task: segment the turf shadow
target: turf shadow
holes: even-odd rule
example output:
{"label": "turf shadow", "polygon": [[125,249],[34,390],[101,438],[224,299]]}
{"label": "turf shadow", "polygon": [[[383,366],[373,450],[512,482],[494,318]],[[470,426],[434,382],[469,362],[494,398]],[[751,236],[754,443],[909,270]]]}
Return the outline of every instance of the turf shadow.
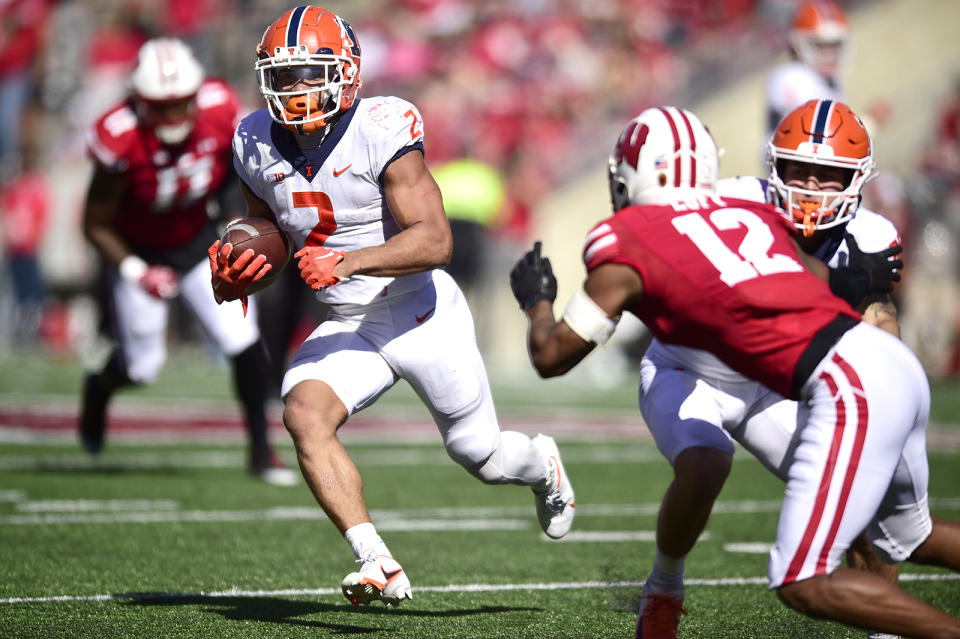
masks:
{"label": "turf shadow", "polygon": [[200,594],[136,593],[123,593],[115,596],[125,605],[152,606],[197,606],[203,612],[218,614],[226,619],[236,621],[253,621],[329,629],[342,634],[355,634],[381,632],[387,629],[381,626],[371,627],[346,623],[333,623],[301,618],[312,615],[347,614],[362,615],[371,619],[385,616],[452,617],[527,611],[537,612],[542,609],[530,607],[484,606],[468,609],[424,610],[408,607],[387,607],[376,604],[369,606],[354,607],[348,603],[334,604],[312,601],[272,597],[222,596],[213,597]]}

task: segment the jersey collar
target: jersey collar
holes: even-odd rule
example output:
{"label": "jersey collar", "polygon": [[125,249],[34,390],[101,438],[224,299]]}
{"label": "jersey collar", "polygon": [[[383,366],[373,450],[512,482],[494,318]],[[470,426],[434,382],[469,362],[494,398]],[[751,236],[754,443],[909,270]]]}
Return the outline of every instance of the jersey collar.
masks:
{"label": "jersey collar", "polygon": [[351,107],[337,121],[318,147],[314,149],[300,149],[294,134],[274,121],[271,128],[271,140],[281,156],[299,173],[310,183],[319,173],[319,169],[331,154],[344,135],[362,99],[357,99]]}
{"label": "jersey collar", "polygon": [[[824,240],[816,250],[813,256],[827,263],[828,263],[837,252],[844,238],[844,233],[846,229],[846,224],[842,224],[822,232],[825,234]],[[837,266],[845,266],[841,264]]]}

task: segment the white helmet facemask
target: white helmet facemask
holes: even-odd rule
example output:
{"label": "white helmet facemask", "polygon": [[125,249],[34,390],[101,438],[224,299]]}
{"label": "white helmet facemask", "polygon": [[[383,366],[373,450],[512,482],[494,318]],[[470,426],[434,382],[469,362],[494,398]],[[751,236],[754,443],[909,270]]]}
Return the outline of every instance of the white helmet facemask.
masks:
{"label": "white helmet facemask", "polygon": [[342,111],[342,99],[344,88],[353,85],[357,69],[349,57],[308,53],[302,45],[292,55],[280,48],[271,57],[259,60],[256,65],[261,93],[265,99],[270,113],[274,120],[287,125],[302,125],[312,123],[324,125]]}

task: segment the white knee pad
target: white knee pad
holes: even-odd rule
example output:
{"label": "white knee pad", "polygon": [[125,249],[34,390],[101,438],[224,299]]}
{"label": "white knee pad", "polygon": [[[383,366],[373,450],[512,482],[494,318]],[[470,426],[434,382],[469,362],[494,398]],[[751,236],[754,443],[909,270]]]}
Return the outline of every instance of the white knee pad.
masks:
{"label": "white knee pad", "polygon": [[472,474],[486,483],[500,483],[495,480],[502,475],[498,470],[493,470],[499,467],[500,435],[498,431],[492,438],[485,431],[472,431],[468,430],[461,435],[445,439],[444,444],[449,457]]}
{"label": "white knee pad", "polygon": [[[543,458],[528,436],[520,432],[507,431],[498,433],[493,449],[484,459],[478,454],[464,458],[465,464],[448,446],[448,452],[452,458],[465,467],[471,474],[487,484],[507,484],[532,485],[542,481],[546,475],[546,466]],[[477,454],[485,448],[481,447],[476,447],[472,450]]]}

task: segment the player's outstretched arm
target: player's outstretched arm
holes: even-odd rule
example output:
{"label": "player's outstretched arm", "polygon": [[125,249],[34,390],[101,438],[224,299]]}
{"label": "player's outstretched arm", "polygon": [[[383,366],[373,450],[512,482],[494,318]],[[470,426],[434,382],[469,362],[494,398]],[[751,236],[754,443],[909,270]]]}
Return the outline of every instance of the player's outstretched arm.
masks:
{"label": "player's outstretched arm", "polygon": [[556,285],[549,259],[541,256],[539,241],[515,266],[511,273],[511,286],[515,297],[529,317],[528,345],[531,361],[542,378],[563,375],[581,361],[596,345],[605,343],[612,334],[621,313],[629,304],[639,300],[642,290],[642,281],[637,273],[627,266],[611,264],[601,266],[590,272],[583,289],[574,294],[560,321],[556,321],[553,312],[553,304],[556,294]]}
{"label": "player's outstretched arm", "polygon": [[444,209],[440,190],[426,166],[421,151],[410,151],[390,164],[384,174],[383,194],[393,216],[403,230],[381,245],[348,252],[332,273],[342,279],[358,273],[380,276],[399,276],[445,266],[449,262],[452,252],[452,235]]}

